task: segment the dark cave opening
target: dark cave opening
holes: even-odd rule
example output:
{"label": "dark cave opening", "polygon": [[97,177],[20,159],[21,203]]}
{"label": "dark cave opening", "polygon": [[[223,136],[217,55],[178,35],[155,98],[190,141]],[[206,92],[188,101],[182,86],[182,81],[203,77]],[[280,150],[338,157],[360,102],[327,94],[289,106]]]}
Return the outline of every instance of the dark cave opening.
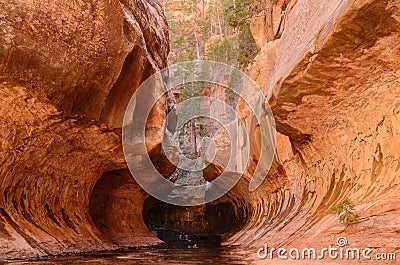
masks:
{"label": "dark cave opening", "polygon": [[91,193],[89,204],[89,211],[91,219],[99,231],[101,238],[119,246],[126,247],[141,245],[143,240],[150,244],[156,244],[162,240],[166,246],[177,247],[202,247],[211,248],[220,246],[223,241],[241,230],[249,221],[253,213],[251,206],[241,193],[242,188],[238,188],[239,184],[229,192],[215,201],[199,206],[178,206],[169,204],[148,196],[146,192],[138,185],[128,170],[106,172],[97,182]]}
{"label": "dark cave opening", "polygon": [[153,236],[144,223],[142,217],[142,205],[147,196],[146,192],[141,189],[128,170],[120,170],[116,171],[111,171],[104,173],[95,185],[90,196],[89,209],[91,219],[101,234],[102,239],[109,241],[120,246],[133,246],[140,245],[140,241],[144,238],[150,242]]}
{"label": "dark cave opening", "polygon": [[217,200],[203,205],[195,206],[178,206],[169,204],[150,197],[144,202],[143,209],[143,219],[148,228],[160,239],[171,246],[194,247],[201,247],[206,248],[219,247],[224,239],[238,231],[246,224],[249,216],[249,208],[243,205],[236,200],[232,200],[228,194]]}

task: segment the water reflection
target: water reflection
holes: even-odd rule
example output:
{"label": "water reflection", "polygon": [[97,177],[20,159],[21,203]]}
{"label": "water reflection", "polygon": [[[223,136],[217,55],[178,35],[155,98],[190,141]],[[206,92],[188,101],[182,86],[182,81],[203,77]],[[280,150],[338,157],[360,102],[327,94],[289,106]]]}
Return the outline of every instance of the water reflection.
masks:
{"label": "water reflection", "polygon": [[244,264],[266,264],[264,260],[262,263],[256,257],[253,252],[246,251],[236,248],[197,249],[156,248],[142,248],[125,252],[97,253],[75,256],[67,256],[34,261],[15,261],[10,264],[33,264],[38,265],[43,264],[83,264],[87,265],[108,264],[116,265],[147,264],[174,264],[178,265],[189,264],[233,264],[237,265]]}

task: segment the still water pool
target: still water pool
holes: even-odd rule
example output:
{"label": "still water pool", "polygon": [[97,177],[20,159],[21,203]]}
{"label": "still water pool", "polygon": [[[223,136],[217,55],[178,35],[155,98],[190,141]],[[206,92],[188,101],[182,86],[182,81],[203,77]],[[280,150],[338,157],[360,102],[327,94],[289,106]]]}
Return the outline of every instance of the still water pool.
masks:
{"label": "still water pool", "polygon": [[76,265],[80,264],[87,265],[99,265],[97,264],[118,265],[149,264],[155,264],[162,265],[167,264],[180,265],[203,264],[222,265],[263,264],[291,264],[289,265],[298,264],[333,264],[329,262],[317,261],[297,261],[289,260],[285,261],[276,259],[272,260],[261,260],[257,258],[256,250],[245,250],[233,247],[223,247],[212,249],[196,248],[192,249],[172,248],[144,248],[121,252],[95,253],[73,256],[51,257],[41,260],[13,261],[9,262],[10,265],[22,264],[37,265]]}
{"label": "still water pool", "polygon": [[60,264],[69,264],[73,265],[78,264],[92,265],[97,264],[127,265],[136,264],[177,264],[175,265],[193,264],[266,264],[265,261],[261,263],[258,263],[259,261],[253,253],[236,248],[224,248],[206,249],[196,248],[192,249],[172,248],[143,248],[122,252],[98,253],[94,253],[76,256],[72,256],[52,257],[41,260],[15,261],[10,262],[10,264],[32,264],[37,265]]}

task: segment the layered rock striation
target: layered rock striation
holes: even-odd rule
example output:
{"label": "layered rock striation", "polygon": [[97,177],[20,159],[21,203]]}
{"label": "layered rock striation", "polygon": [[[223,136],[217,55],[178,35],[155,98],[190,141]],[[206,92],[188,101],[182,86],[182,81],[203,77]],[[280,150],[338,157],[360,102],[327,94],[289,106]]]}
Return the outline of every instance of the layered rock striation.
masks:
{"label": "layered rock striation", "polygon": [[[265,44],[250,71],[268,98],[277,124],[277,164],[281,171],[280,176],[271,171],[252,201],[257,205],[252,221],[228,241],[255,247],[267,242],[271,246],[324,247],[334,243],[339,235],[347,237],[350,246],[367,247],[375,249],[397,249],[399,223],[397,219],[398,212],[399,150],[400,65],[398,61],[400,54],[399,38],[400,7],[398,1],[297,1],[289,2],[283,34],[280,39]],[[356,213],[361,216],[360,221],[348,226],[339,223],[338,217],[331,214],[329,208],[340,203],[347,197],[356,203]],[[256,70],[262,64],[263,74]]]}
{"label": "layered rock striation", "polygon": [[[201,215],[186,208],[168,217],[159,202],[150,200],[135,182],[127,169],[122,151],[120,127],[127,102],[139,84],[155,71],[165,66],[168,49],[167,27],[160,4],[137,0],[130,2],[121,0],[108,2],[66,3],[60,1],[0,2],[0,80],[0,135],[0,188],[4,194],[0,201],[0,257],[4,259],[118,248],[150,244],[160,242],[146,226],[146,222],[158,225],[157,208],[172,230],[175,221],[182,229],[191,230],[180,216],[188,216],[188,220],[204,225],[203,232],[219,230],[223,219],[232,228],[223,235],[223,244],[232,244],[256,250],[267,242],[270,246],[323,247],[333,244],[338,235],[346,236],[352,246],[395,250],[398,239],[400,144],[400,62],[400,3],[393,0],[320,1],[310,0],[284,1],[285,10],[280,38],[266,42],[249,72],[263,91],[273,110],[277,127],[277,156],[262,185],[252,193],[248,189],[251,174],[246,174],[230,192],[212,205],[208,205],[207,222],[200,219]],[[328,209],[348,197],[355,202],[360,221],[345,227]],[[149,152],[156,167],[167,176],[174,170],[161,154],[160,145],[155,135],[150,137]],[[161,104],[153,110],[149,128],[159,128],[166,110]],[[258,132],[254,130],[249,173],[257,161]],[[222,209],[229,209],[231,223],[221,217]],[[251,120],[251,113],[239,108],[244,119]],[[219,168],[210,168],[206,175],[218,175]],[[152,215],[143,217],[143,211]]]}
{"label": "layered rock striation", "polygon": [[[3,195],[0,200],[0,259],[109,249],[158,242],[144,224],[141,213],[141,203],[146,197],[128,173],[121,145],[121,128],[124,111],[131,96],[140,83],[156,71],[166,66],[167,55],[169,50],[167,25],[160,3],[141,1],[28,1],[0,1],[0,124],[0,165],[0,188]],[[154,110],[154,117],[161,117],[165,112],[163,106]],[[150,126],[158,127],[159,118],[150,121]]]}

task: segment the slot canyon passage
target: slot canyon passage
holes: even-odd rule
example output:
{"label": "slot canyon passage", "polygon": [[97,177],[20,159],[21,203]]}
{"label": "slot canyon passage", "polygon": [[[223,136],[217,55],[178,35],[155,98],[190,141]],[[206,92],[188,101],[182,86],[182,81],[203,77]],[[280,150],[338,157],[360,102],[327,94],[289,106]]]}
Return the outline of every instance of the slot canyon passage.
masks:
{"label": "slot canyon passage", "polygon": [[[166,66],[169,49],[168,25],[161,4],[156,1],[135,0],[87,1],[44,1],[0,0],[0,190],[0,259],[25,259],[41,256],[109,250],[154,245],[162,242],[148,227],[157,226],[193,233],[221,234],[222,245],[235,246],[255,252],[266,243],[275,247],[328,247],[339,236],[346,236],[349,246],[394,252],[399,250],[400,174],[400,0],[306,0],[276,1],[275,6],[282,9],[281,36],[270,41],[258,29],[263,28],[262,21],[254,21],[252,33],[261,51],[246,70],[269,100],[276,124],[276,157],[261,186],[254,191],[247,189],[252,175],[246,173],[230,192],[201,209],[194,207],[177,209],[150,198],[132,178],[125,161],[121,140],[122,119],[130,98],[141,83],[152,74]],[[160,103],[152,110],[147,129],[148,152],[156,168],[166,177],[176,169],[161,152],[160,128],[166,115],[165,106]],[[328,209],[349,197],[355,204],[360,220],[347,226],[341,223]],[[248,173],[252,170],[257,162],[258,131],[251,131],[252,156],[248,164]],[[237,111],[248,125],[253,115],[244,107],[238,106]],[[215,178],[221,168],[214,166],[204,171],[205,177]]]}

